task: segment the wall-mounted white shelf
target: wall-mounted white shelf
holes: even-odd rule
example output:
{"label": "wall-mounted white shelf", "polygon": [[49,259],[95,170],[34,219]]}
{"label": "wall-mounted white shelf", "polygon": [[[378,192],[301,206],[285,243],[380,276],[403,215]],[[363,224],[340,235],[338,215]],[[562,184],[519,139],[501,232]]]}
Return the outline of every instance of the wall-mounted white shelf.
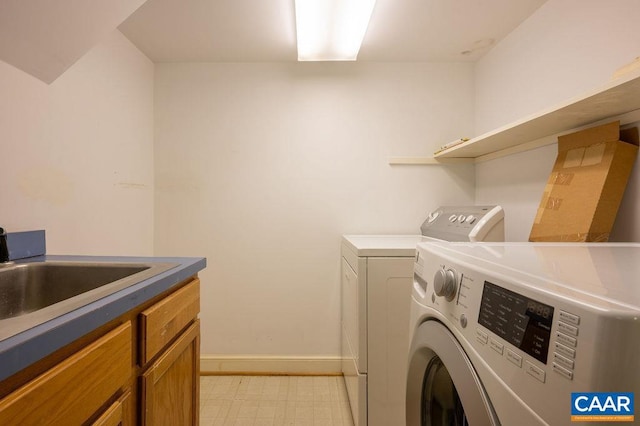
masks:
{"label": "wall-mounted white shelf", "polygon": [[610,117],[616,117],[628,112],[640,109],[640,69],[636,69],[605,85],[582,96],[573,98],[558,105],[489,132],[447,149],[434,154],[434,159],[439,160],[451,158],[478,158],[505,150],[505,155],[534,147],[531,143],[544,137],[565,132],[597,122]]}
{"label": "wall-mounted white shelf", "polygon": [[392,157],[388,160],[390,165],[428,165],[471,164],[484,162],[522,152],[557,143],[557,138],[562,135],[585,129],[591,127],[608,123],[617,119],[623,125],[640,122],[640,108],[617,116],[609,117],[595,122],[591,122],[587,125],[562,131],[562,132],[550,135],[494,152],[482,155],[476,158],[468,157],[440,157],[436,158],[432,157]]}
{"label": "wall-mounted white shelf", "polygon": [[389,165],[432,165],[451,164],[470,163],[474,163],[474,158],[445,158],[439,159],[432,157],[393,157],[389,159]]}

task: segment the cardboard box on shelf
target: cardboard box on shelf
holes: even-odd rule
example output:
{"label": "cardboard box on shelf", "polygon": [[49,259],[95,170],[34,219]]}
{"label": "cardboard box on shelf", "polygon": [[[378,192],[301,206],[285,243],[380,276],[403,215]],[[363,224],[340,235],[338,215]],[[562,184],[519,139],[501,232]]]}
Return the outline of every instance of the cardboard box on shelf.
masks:
{"label": "cardboard box on shelf", "polygon": [[638,128],[620,130],[620,125],[618,121],[559,137],[558,142],[558,155],[543,194],[530,234],[529,241],[578,242],[595,242],[608,240],[621,201],[638,152]]}

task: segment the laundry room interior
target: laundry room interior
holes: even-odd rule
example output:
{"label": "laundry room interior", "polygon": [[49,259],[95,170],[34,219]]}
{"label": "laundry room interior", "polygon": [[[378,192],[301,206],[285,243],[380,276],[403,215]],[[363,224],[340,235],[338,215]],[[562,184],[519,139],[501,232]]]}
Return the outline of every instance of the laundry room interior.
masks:
{"label": "laundry room interior", "polygon": [[[206,267],[198,271],[200,298],[199,370],[202,377],[251,374],[255,376],[341,377],[344,373],[343,308],[343,235],[418,235],[429,214],[442,206],[500,206],[503,213],[503,242],[527,243],[558,152],[557,137],[617,120],[623,129],[640,126],[640,101],[622,110],[606,110],[609,98],[569,115],[568,123],[523,136],[508,148],[463,159],[433,156],[447,143],[474,138],[527,121],[613,87],[622,79],[640,88],[640,33],[636,28],[640,10],[638,1],[528,0],[524,2],[503,1],[378,0],[356,61],[297,61],[294,1],[248,2],[137,0],[134,8],[92,39],[66,33],[66,42],[78,53],[54,74],[23,66],[25,57],[43,55],[55,63],[60,52],[43,52],[36,42],[47,21],[64,17],[38,12],[43,2],[33,1],[21,11],[17,1],[0,6],[0,140],[4,153],[0,174],[0,224],[7,232],[46,231],[46,255],[171,257],[206,257]],[[608,242],[640,243],[640,166],[634,162]],[[448,21],[431,14],[443,10]],[[394,28],[385,25],[386,18],[395,20]],[[2,12],[19,13],[20,21]]]}

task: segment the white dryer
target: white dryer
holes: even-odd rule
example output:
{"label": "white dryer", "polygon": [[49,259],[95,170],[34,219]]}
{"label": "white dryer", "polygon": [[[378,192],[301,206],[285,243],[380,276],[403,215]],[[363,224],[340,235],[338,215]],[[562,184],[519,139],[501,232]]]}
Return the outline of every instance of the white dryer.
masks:
{"label": "white dryer", "polygon": [[409,314],[416,244],[422,241],[448,238],[455,241],[486,240],[502,240],[504,236],[504,215],[501,207],[494,206],[473,206],[469,207],[441,207],[431,213],[421,228],[423,235],[344,235],[342,242],[342,369],[355,425],[392,426],[403,424],[405,419],[405,405],[406,373],[409,342]]}
{"label": "white dryer", "polygon": [[640,244],[502,243],[460,243],[431,242],[418,244],[411,304],[411,343],[407,376],[406,425],[575,425],[588,418],[572,418],[572,392],[629,392],[640,396],[640,365],[637,358],[640,348]]}

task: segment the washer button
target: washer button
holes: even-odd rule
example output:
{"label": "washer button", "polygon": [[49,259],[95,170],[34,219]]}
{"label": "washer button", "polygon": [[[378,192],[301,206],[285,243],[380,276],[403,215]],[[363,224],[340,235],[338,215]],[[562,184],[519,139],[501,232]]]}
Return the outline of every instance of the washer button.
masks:
{"label": "washer button", "polygon": [[488,340],[488,336],[486,333],[479,329],[477,329],[476,332],[476,338],[482,345],[487,344]]}
{"label": "washer button", "polygon": [[490,347],[501,355],[503,354],[504,349],[504,345],[500,343],[493,339],[490,339],[489,344],[490,342]]}
{"label": "washer button", "polygon": [[472,215],[468,215],[470,216],[467,216],[466,221],[467,223],[472,224],[476,221],[476,217]]}
{"label": "washer button", "polygon": [[545,371],[527,361],[525,361],[526,365],[525,363],[526,372],[538,380],[543,383],[545,382]]}
{"label": "washer button", "polygon": [[556,336],[557,340],[561,343],[567,346],[574,347],[578,346],[577,345],[577,339],[573,337],[568,336],[565,334],[558,332],[557,331]]}
{"label": "washer button", "polygon": [[554,353],[554,363],[556,363],[570,370],[573,370],[574,366],[574,361],[570,359],[566,358],[562,356],[557,353]]}
{"label": "washer button", "polygon": [[512,363],[518,367],[522,367],[522,357],[509,349],[507,349],[506,354],[507,359]]}
{"label": "washer button", "polygon": [[573,376],[573,372],[562,367],[554,362],[553,365],[553,370],[566,378],[570,380],[572,380]]}
{"label": "washer button", "polygon": [[558,330],[564,333],[576,336],[578,335],[578,328],[567,324],[562,322],[558,322]]}
{"label": "washer button", "polygon": [[468,321],[465,314],[461,314],[460,319],[460,325],[463,327],[461,328],[466,328]]}
{"label": "washer button", "polygon": [[559,313],[559,319],[562,321],[578,326],[580,322],[580,317],[576,315],[560,310]]}
{"label": "washer button", "polygon": [[460,223],[464,223],[464,222],[466,218],[466,216],[464,215],[460,215],[458,216],[458,220]]}
{"label": "washer button", "polygon": [[456,222],[457,218],[457,215],[454,214],[449,217],[449,221],[452,223]]}
{"label": "washer button", "polygon": [[560,343],[556,342],[555,345],[555,351],[560,354],[561,354],[566,357],[571,358],[575,358],[576,350],[568,347]]}

